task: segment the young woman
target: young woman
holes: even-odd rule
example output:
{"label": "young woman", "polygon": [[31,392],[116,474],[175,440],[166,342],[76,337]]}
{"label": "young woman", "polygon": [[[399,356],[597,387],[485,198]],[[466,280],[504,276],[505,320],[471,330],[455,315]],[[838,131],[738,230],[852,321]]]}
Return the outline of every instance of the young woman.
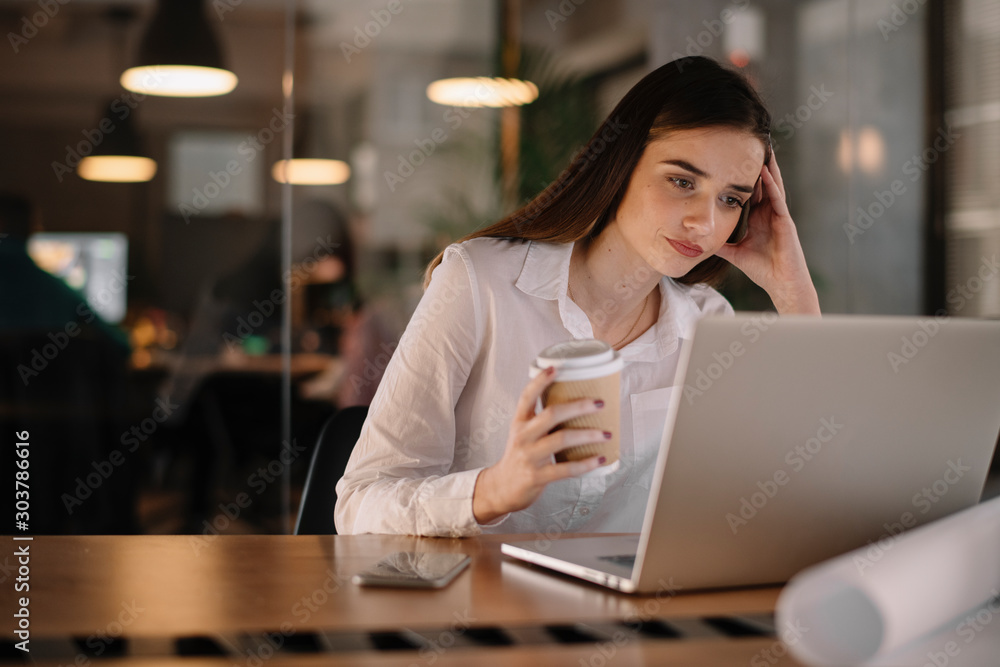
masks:
{"label": "young woman", "polygon": [[[337,486],[336,522],[339,533],[396,533],[445,536],[556,531],[635,532],[640,530],[682,338],[696,318],[733,310],[713,288],[731,262],[769,293],[779,313],[819,313],[818,301],[785,200],[782,178],[769,144],[770,115],[746,79],[706,58],[687,58],[659,67],[632,88],[565,172],[533,201],[507,218],[448,247],[429,267],[426,291],[389,364],[344,477]],[[598,338],[618,349],[625,362],[621,383],[621,466],[608,475],[579,477],[603,463],[596,459],[556,464],[552,455],[563,448],[607,437],[600,430],[552,428],[572,418],[602,409],[601,401],[583,400],[535,412],[535,402],[554,378],[546,372],[527,382],[529,362],[545,347],[570,339]],[[729,245],[744,203],[752,205],[745,239]]]}

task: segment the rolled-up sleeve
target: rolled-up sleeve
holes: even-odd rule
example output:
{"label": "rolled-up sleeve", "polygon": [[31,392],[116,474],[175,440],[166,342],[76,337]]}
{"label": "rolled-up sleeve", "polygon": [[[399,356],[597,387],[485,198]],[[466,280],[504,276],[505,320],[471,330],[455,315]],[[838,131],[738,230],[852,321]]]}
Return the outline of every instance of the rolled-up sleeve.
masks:
{"label": "rolled-up sleeve", "polygon": [[454,459],[456,439],[455,407],[467,381],[481,344],[483,324],[476,275],[466,252],[459,246],[450,246],[439,264],[385,371],[343,478],[337,483],[336,526],[339,533],[387,533],[459,537],[479,534],[481,530],[472,513],[472,496],[480,468],[449,474]]}

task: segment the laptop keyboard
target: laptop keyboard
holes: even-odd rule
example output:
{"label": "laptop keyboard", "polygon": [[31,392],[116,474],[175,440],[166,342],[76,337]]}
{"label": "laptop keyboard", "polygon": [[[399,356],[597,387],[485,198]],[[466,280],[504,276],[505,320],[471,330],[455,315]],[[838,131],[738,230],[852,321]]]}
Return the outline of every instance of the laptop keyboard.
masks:
{"label": "laptop keyboard", "polygon": [[634,554],[622,554],[624,555],[606,556],[597,557],[601,560],[604,560],[623,567],[632,568],[634,567],[636,555]]}

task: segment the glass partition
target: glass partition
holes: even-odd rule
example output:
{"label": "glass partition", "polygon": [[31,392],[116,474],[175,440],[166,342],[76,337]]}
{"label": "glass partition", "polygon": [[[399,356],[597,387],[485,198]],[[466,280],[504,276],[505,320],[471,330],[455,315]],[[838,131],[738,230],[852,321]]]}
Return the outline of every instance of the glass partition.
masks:
{"label": "glass partition", "polygon": [[[925,311],[928,197],[938,153],[989,169],[990,100],[955,87],[947,108],[967,126],[950,153],[928,131],[928,8],[935,4],[877,1],[485,0],[221,0],[214,2],[3,2],[0,23],[8,42],[0,51],[0,188],[5,194],[0,239],[4,374],[0,407],[6,439],[30,441],[32,492],[29,532],[191,533],[199,549],[217,533],[291,531],[310,458],[322,424],[341,407],[369,404],[417,301],[426,264],[447,244],[531,199],[558,175],[624,93],[647,72],[674,58],[705,54],[746,72],[773,113],[772,141],[823,307],[827,312],[917,314]],[[122,72],[156,58],[155,30],[175,25],[180,55],[236,76],[235,89],[210,96],[162,96],[174,74],[153,66],[139,90],[123,88]],[[957,166],[953,178],[951,282],[972,271],[990,238],[987,194]],[[441,104],[428,97],[430,83],[460,77],[507,77],[532,82],[538,97],[518,107],[488,107],[496,81]],[[951,23],[986,43],[991,14],[982,3],[967,2]],[[723,289],[737,309],[771,308],[766,295],[736,274]],[[963,314],[996,315],[994,293],[985,289]],[[955,62],[976,62],[988,81],[989,64],[971,47],[954,53]]]}

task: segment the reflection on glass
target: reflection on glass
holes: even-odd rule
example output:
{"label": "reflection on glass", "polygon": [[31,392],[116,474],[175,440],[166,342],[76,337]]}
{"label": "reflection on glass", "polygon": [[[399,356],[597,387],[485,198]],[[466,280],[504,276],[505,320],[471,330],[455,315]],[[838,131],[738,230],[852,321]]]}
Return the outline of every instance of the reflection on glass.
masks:
{"label": "reflection on glass", "polygon": [[272,177],[280,183],[289,182],[294,185],[333,185],[345,183],[350,178],[350,168],[344,161],[328,159],[304,159],[298,158],[290,160],[281,160],[275,163],[272,169]]}
{"label": "reflection on glass", "polygon": [[454,78],[438,80],[430,84],[427,89],[427,95],[430,100],[442,105],[468,107],[499,107],[520,106],[534,101],[538,96],[538,87],[529,81],[513,79],[482,77],[473,78]]}
{"label": "reflection on glass", "polygon": [[866,126],[861,129],[858,136],[858,166],[867,173],[873,175],[879,175],[884,168],[886,150],[883,136],[877,128],[870,126]]}
{"label": "reflection on glass", "polygon": [[234,90],[238,82],[236,75],[227,70],[218,68],[180,65],[155,65],[130,68],[123,73],[120,80],[122,86],[131,91],[149,95],[175,97],[202,97],[224,95]]}
{"label": "reflection on glass", "polygon": [[156,175],[157,165],[155,161],[147,157],[118,155],[108,156],[89,156],[81,160],[78,170],[79,176],[86,180],[102,182],[116,182],[120,183],[149,181]]}

